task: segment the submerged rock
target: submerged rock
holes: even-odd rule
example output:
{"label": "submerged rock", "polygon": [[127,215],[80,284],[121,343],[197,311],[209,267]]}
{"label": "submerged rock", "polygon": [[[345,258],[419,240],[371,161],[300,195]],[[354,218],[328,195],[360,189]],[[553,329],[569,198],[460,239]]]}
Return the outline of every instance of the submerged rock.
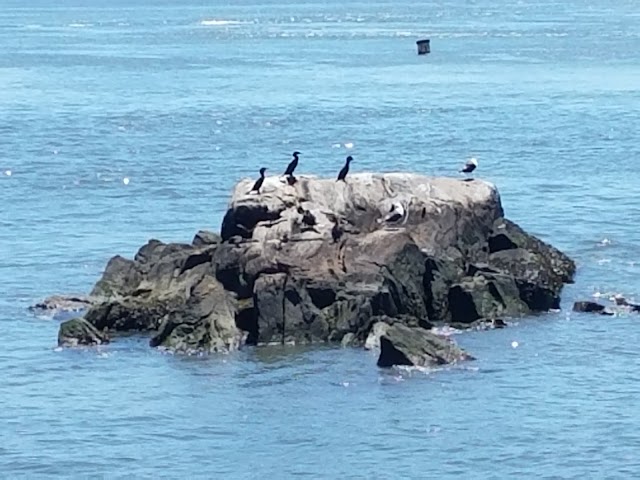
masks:
{"label": "submerged rock", "polygon": [[574,303],[573,307],[573,311],[579,312],[592,313],[596,313],[604,315],[613,315],[614,313],[608,309],[603,305],[590,301],[580,301]]}
{"label": "submerged rock", "polygon": [[[470,182],[408,174],[354,174],[344,182],[299,176],[294,184],[267,177],[259,195],[247,195],[252,185],[248,179],[236,185],[219,236],[211,232],[199,231],[191,244],[168,244],[152,239],[130,260],[114,256],[91,295],[100,300],[87,312],[86,319],[100,330],[155,332],[151,345],[179,352],[206,352],[231,351],[244,345],[339,342],[352,346],[374,345],[380,322],[393,326],[398,346],[406,327],[435,348],[423,331],[434,323],[466,325],[556,308],[563,284],[572,280],[575,269],[573,262],[558,250],[528,234],[504,218],[499,194],[493,185],[477,180]],[[401,204],[406,215],[390,226],[384,220],[392,205]],[[424,349],[433,358],[450,358]],[[334,236],[336,224],[343,234]]]}
{"label": "submerged rock", "polygon": [[100,345],[110,342],[107,335],[99,331],[89,322],[82,318],[76,318],[63,322],[60,326],[58,337],[58,346],[73,347],[81,345]]}
{"label": "submerged rock", "polygon": [[380,338],[380,353],[377,364],[381,367],[389,367],[397,365],[418,366],[433,366],[454,363],[466,360],[472,360],[473,358],[448,338],[437,335],[419,327],[412,328],[402,324],[394,324],[386,328],[384,333]]}
{"label": "submerged rock", "polygon": [[76,295],[53,295],[29,307],[29,310],[35,312],[62,313],[81,313],[92,305],[95,301],[94,299],[88,296]]}

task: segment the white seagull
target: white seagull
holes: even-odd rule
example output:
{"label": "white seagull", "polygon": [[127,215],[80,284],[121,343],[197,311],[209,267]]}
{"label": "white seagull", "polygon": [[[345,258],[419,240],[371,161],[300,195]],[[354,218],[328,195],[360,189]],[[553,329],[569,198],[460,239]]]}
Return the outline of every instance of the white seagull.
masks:
{"label": "white seagull", "polygon": [[462,173],[471,173],[478,167],[478,163],[477,159],[472,157],[466,162],[464,166],[460,171]]}
{"label": "white seagull", "polygon": [[398,222],[404,218],[406,213],[406,209],[404,207],[400,202],[397,202],[392,204],[391,208],[384,218],[378,220],[378,223],[382,223],[393,224]]}

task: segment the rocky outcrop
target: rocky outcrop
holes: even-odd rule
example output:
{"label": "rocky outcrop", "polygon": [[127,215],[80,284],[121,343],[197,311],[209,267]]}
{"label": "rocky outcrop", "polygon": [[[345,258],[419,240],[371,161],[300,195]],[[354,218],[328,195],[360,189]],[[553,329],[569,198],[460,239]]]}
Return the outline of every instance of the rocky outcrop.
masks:
{"label": "rocky outcrop", "polygon": [[64,322],[60,326],[58,337],[58,345],[65,347],[73,347],[81,345],[98,345],[110,343],[107,335],[97,330],[93,325],[83,318],[75,318]]}
{"label": "rocky outcrop", "polygon": [[[397,346],[406,341],[404,325],[426,342],[425,330],[436,323],[471,325],[558,307],[561,287],[572,279],[576,268],[570,259],[551,246],[525,233],[516,225],[504,218],[498,191],[490,183],[404,174],[359,174],[348,177],[347,182],[301,177],[292,185],[271,177],[265,180],[260,195],[250,194],[251,181],[240,182],[235,188],[219,235],[199,231],[191,244],[167,244],[151,239],[131,260],[113,257],[90,295],[98,300],[87,313],[86,319],[101,331],[152,331],[151,345],[187,353],[230,351],[245,345],[338,342],[362,347],[378,321],[394,326]],[[391,223],[384,221],[393,204],[401,204],[406,215]],[[429,337],[431,351],[425,346],[420,354],[445,360],[454,357],[434,353],[434,341]]]}
{"label": "rocky outcrop", "polygon": [[436,335],[419,327],[413,328],[397,323],[386,328],[380,339],[380,353],[377,364],[381,367],[389,367],[398,365],[426,367],[455,363],[466,360],[472,360],[473,358],[457,346],[448,338]]}

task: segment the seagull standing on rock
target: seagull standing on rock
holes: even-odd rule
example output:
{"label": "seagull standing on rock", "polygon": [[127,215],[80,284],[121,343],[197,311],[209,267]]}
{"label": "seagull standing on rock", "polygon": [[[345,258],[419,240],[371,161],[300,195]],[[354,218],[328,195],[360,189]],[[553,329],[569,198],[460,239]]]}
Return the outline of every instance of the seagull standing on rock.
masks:
{"label": "seagull standing on rock", "polygon": [[478,163],[477,159],[472,157],[466,162],[464,166],[460,171],[461,173],[465,173],[467,174],[471,173],[478,167]]}
{"label": "seagull standing on rock", "polygon": [[404,217],[405,213],[405,209],[401,203],[394,203],[391,208],[389,212],[385,217],[383,221],[386,223],[395,223],[399,221]]}

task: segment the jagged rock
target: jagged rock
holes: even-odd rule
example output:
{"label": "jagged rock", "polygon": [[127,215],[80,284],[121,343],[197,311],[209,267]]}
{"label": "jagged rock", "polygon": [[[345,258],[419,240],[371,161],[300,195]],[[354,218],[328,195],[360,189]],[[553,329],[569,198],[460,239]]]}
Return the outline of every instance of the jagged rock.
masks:
{"label": "jagged rock", "polygon": [[439,336],[421,328],[413,328],[397,323],[387,327],[385,332],[380,338],[380,355],[378,359],[378,367],[389,367],[397,365],[420,366],[432,366],[453,363],[465,360],[472,360],[473,358],[457,346],[448,338]]}
{"label": "jagged rock", "polygon": [[232,299],[217,280],[210,276],[205,276],[192,290],[189,298],[184,306],[179,310],[175,310],[168,314],[160,326],[158,332],[149,342],[152,347],[161,347],[175,352],[188,354],[199,353],[228,352],[238,349],[245,340],[246,335],[237,328],[235,319],[236,309]]}
{"label": "jagged rock", "polygon": [[365,342],[364,348],[367,350],[380,350],[380,338],[385,335],[391,324],[381,321],[374,324]]}
{"label": "jagged rock", "polygon": [[91,296],[98,298],[106,298],[123,296],[128,295],[134,292],[141,280],[141,274],[135,262],[124,258],[118,255],[111,258],[108,262],[102,277],[97,283],[91,292]]}
{"label": "jagged rock", "polygon": [[63,322],[60,326],[58,336],[58,346],[73,347],[80,345],[99,345],[109,343],[107,335],[99,331],[89,322],[82,318],[76,318]]}
{"label": "jagged rock", "polygon": [[580,301],[574,303],[573,307],[573,311],[579,312],[592,313],[597,313],[603,315],[613,315],[614,313],[608,309],[603,305],[590,301]]}
{"label": "jagged rock", "polygon": [[117,332],[138,332],[153,331],[157,329],[165,315],[172,311],[181,309],[184,301],[178,297],[161,301],[157,298],[149,299],[144,299],[133,297],[127,297],[118,299],[113,299],[97,304],[86,313],[85,318],[98,329]]}
{"label": "jagged rock", "polygon": [[216,233],[204,230],[201,230],[195,234],[192,245],[197,247],[201,246],[210,245],[217,245],[221,243],[222,239],[220,235]]}
{"label": "jagged rock", "polygon": [[188,298],[190,290],[208,273],[212,273],[212,261],[217,245],[206,244],[200,247],[183,244],[165,244],[157,240],[151,240],[138,251],[133,261],[116,256],[109,261],[102,277],[92,291],[92,296],[102,300],[94,303],[84,317],[98,329],[123,332],[132,331],[153,331],[157,330],[163,318],[170,312],[180,310]]}
{"label": "jagged rock", "polygon": [[484,273],[473,277],[465,277],[460,283],[453,285],[449,291],[448,301],[450,310],[452,323],[471,323],[481,318],[491,319],[503,316],[517,316],[530,312],[528,306],[521,300],[519,291],[514,279],[506,275]]}
{"label": "jagged rock", "polygon": [[[499,194],[493,185],[477,180],[470,182],[408,174],[353,174],[344,182],[306,177],[290,183],[268,176],[259,195],[248,195],[252,181],[242,181],[235,187],[219,236],[205,230],[197,233],[191,244],[166,244],[153,239],[141,248],[132,261],[114,256],[92,293],[102,300],[91,308],[86,317],[98,329],[157,331],[151,344],[180,352],[230,351],[245,344],[341,342],[346,345],[364,345],[377,322],[403,326],[420,334],[434,322],[473,324],[557,307],[563,284],[572,280],[576,266],[564,254],[528,234],[504,218]],[[407,214],[391,226],[383,221],[392,204],[400,203]],[[336,224],[343,234],[338,238],[331,234]],[[315,220],[312,226],[308,221],[310,214]]]}

